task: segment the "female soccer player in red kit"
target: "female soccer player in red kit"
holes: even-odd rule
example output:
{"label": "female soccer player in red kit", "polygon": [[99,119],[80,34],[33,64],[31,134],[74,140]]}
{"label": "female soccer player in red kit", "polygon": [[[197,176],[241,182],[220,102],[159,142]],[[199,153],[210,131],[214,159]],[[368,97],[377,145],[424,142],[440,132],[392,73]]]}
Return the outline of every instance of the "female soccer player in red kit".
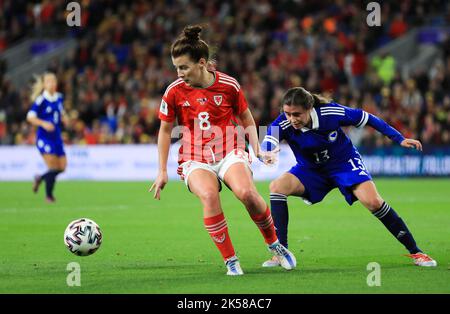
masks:
{"label": "female soccer player in red kit", "polygon": [[243,273],[228,233],[227,223],[222,210],[219,195],[222,180],[232,190],[235,195],[245,206],[250,216],[260,230],[270,251],[285,269],[289,270],[297,267],[294,255],[278,242],[269,208],[254,186],[250,166],[250,158],[243,145],[238,145],[245,140],[236,139],[240,135],[235,133],[236,117],[238,117],[249,136],[249,141],[258,157],[263,157],[258,140],[255,123],[239,83],[233,78],[221,72],[208,70],[209,48],[206,42],[200,39],[201,26],[187,26],[171,47],[171,57],[179,78],[167,87],[162,99],[159,114],[161,122],[158,138],[159,164],[159,174],[149,191],[154,191],[154,198],[159,200],[161,191],[168,182],[167,163],[174,121],[183,128],[182,145],[179,152],[179,173],[190,191],[198,197],[202,203],[205,227],[221,254],[227,267],[227,275],[242,275]]}

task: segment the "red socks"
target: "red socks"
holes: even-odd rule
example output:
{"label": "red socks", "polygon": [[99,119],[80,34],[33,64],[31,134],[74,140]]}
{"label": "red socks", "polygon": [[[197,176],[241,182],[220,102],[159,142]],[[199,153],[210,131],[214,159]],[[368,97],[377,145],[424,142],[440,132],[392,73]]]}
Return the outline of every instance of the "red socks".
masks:
{"label": "red socks", "polygon": [[204,224],[206,229],[210,235],[213,241],[219,250],[224,260],[226,260],[231,257],[235,255],[235,252],[228,233],[228,229],[226,221],[223,212],[221,214],[211,217],[204,218]]}
{"label": "red socks", "polygon": [[[212,217],[204,218],[204,224],[213,241],[219,250],[224,260],[226,260],[235,255],[235,251],[228,233],[227,223],[223,213]],[[270,245],[277,241],[278,239],[276,235],[275,229],[271,213],[269,207],[267,207],[265,213],[251,216],[252,219],[258,227],[264,238],[266,243]]]}
{"label": "red socks", "polygon": [[266,243],[270,245],[277,241],[278,239],[276,234],[274,225],[271,213],[269,207],[267,207],[265,213],[251,216],[252,219],[258,227],[264,237]]}

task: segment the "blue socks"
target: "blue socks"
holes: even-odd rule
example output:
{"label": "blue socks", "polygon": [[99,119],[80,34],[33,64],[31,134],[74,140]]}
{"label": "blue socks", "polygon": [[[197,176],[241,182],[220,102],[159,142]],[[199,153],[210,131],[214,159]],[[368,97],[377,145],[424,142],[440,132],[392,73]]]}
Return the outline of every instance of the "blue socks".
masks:
{"label": "blue socks", "polygon": [[40,177],[42,178],[41,179],[45,181],[46,185],[46,196],[49,198],[53,198],[53,192],[56,179],[56,176],[63,171],[58,170],[50,170]]}
{"label": "blue socks", "polygon": [[[421,252],[416,243],[411,233],[404,222],[390,206],[385,201],[380,209],[373,213],[374,216],[378,218],[398,241],[405,246],[405,247],[411,254],[415,254]],[[287,200],[287,196],[279,193],[270,193],[270,198],[271,210],[277,236],[281,244],[287,248],[288,248],[288,238],[287,240],[289,218]]]}
{"label": "blue socks", "polygon": [[411,233],[408,229],[406,225],[403,221],[391,207],[384,201],[380,209],[373,213],[374,216],[378,218],[398,241],[401,242],[410,253],[410,254],[414,254],[422,251],[417,247],[417,246],[415,241]]}
{"label": "blue socks", "polygon": [[284,247],[288,248],[288,242],[287,238],[288,228],[288,224],[289,218],[287,200],[287,196],[282,194],[276,193],[270,193],[270,200],[272,217],[275,225],[276,234],[280,242]]}

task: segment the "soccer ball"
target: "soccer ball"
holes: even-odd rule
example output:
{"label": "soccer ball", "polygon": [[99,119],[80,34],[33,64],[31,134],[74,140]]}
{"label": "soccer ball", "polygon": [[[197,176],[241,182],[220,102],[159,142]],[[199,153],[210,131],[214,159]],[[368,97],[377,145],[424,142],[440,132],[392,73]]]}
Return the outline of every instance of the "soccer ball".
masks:
{"label": "soccer ball", "polygon": [[67,248],[74,254],[81,256],[87,256],[92,254],[97,251],[100,246],[102,242],[102,233],[99,227],[93,220],[86,218],[80,218],[69,223],[64,233],[64,242]]}

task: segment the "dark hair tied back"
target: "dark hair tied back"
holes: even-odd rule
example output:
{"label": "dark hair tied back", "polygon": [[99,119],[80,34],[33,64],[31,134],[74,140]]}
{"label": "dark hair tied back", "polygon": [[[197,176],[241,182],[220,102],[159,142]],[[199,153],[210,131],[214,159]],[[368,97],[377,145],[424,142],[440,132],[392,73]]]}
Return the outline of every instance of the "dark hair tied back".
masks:
{"label": "dark hair tied back", "polygon": [[200,34],[203,28],[199,25],[190,25],[185,27],[180,35],[172,45],[171,48],[171,57],[176,58],[184,55],[188,55],[192,61],[197,62],[202,58],[209,62],[210,53],[208,44],[200,38]]}
{"label": "dark hair tied back", "polygon": [[200,34],[202,30],[202,27],[198,26],[186,26],[183,31],[185,38],[191,41],[196,41],[200,40]]}
{"label": "dark hair tied back", "polygon": [[318,94],[313,94],[308,91],[302,87],[293,87],[288,90],[284,95],[282,100],[281,107],[284,105],[291,106],[300,106],[307,110],[312,108],[312,107],[317,105],[330,103],[333,100]]}

